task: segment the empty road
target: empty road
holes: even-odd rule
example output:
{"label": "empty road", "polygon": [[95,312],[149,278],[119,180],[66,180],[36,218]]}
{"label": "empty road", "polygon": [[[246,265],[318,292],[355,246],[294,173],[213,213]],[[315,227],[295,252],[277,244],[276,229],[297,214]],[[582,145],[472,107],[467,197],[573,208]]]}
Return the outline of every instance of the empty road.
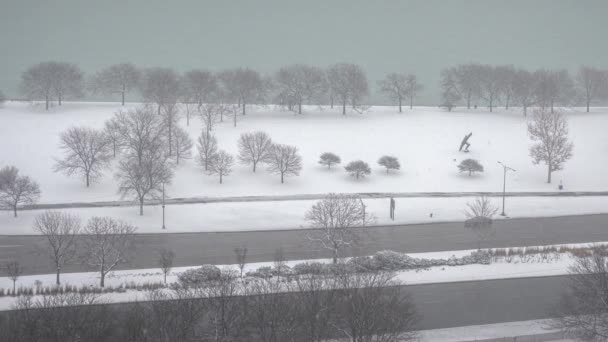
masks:
{"label": "empty road", "polygon": [[[305,229],[297,230],[212,233],[148,234],[137,235],[131,263],[127,265],[121,265],[122,269],[143,268],[157,268],[158,251],[163,248],[173,250],[176,255],[174,266],[183,266],[205,264],[230,264],[235,263],[233,248],[246,245],[249,251],[248,262],[271,261],[277,248],[282,247],[286,258],[291,260],[329,257],[326,251],[318,250],[307,241]],[[514,219],[495,221],[496,236],[481,247],[500,247],[608,241],[608,215],[585,215],[547,218]],[[462,223],[424,224],[363,228],[365,232],[361,246],[344,251],[345,256],[358,255],[368,255],[380,250],[387,249],[411,253],[450,250],[472,249],[477,248],[476,236],[463,227]],[[42,236],[0,236],[0,263],[11,259],[18,260],[24,268],[25,274],[42,274],[55,272],[47,257],[41,252],[45,242]],[[77,272],[91,269],[85,265],[74,264],[64,267],[63,272]]]}

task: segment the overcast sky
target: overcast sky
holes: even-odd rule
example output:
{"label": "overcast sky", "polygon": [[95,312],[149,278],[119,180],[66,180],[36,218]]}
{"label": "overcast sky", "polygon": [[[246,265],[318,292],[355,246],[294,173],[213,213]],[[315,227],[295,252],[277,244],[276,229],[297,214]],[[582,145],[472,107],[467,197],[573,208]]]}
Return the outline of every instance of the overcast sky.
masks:
{"label": "overcast sky", "polygon": [[368,71],[373,93],[377,92],[376,83],[385,73],[393,71],[416,73],[426,88],[420,101],[433,104],[438,97],[438,75],[442,67],[464,62],[505,63],[534,68],[539,67],[576,69],[581,64],[608,67],[608,0],[415,0],[389,1],[351,0],[217,0],[0,0],[0,88],[9,96],[16,96],[21,72],[34,63],[49,60],[69,61],[77,64],[88,74],[101,67],[120,62],[131,62],[142,67],[167,66],[183,71],[193,68],[220,69],[247,65],[267,74],[288,63],[306,63],[323,66],[338,62],[360,63]]}

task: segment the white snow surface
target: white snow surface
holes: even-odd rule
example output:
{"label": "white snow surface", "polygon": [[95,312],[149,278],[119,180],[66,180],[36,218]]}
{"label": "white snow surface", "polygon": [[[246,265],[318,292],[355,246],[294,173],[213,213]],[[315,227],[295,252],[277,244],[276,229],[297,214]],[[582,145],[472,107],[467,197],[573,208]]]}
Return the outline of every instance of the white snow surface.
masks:
{"label": "white snow surface", "polygon": [[[546,184],[546,167],[533,165],[528,152],[531,142],[527,135],[525,119],[518,108],[490,113],[482,109],[468,111],[458,109],[450,113],[438,108],[416,107],[399,115],[394,107],[372,107],[364,114],[352,113],[342,116],[337,108],[307,106],[302,115],[277,110],[274,106],[251,106],[247,115],[237,117],[240,121],[235,129],[227,118],[214,129],[221,149],[236,155],[238,138],[241,133],[262,130],[267,132],[275,142],[297,146],[303,158],[303,169],[299,177],[288,177],[285,184],[280,184],[279,177],[266,172],[263,166],[254,175],[249,166],[237,165],[221,186],[216,177],[205,175],[194,160],[188,160],[177,168],[173,182],[167,189],[170,197],[308,194],[334,192],[502,191],[502,168],[496,163],[499,159],[518,171],[508,175],[508,191],[553,191],[562,179],[566,190],[608,190],[608,179],[602,171],[608,166],[608,136],[604,133],[608,124],[608,108],[594,108],[592,113],[584,113],[582,109],[567,109],[571,137],[574,144],[574,157],[566,163],[565,170],[555,173],[553,184]],[[68,103],[45,112],[42,105],[20,102],[7,102],[0,110],[0,143],[3,147],[0,153],[0,165],[14,165],[40,183],[42,191],[41,203],[118,200],[114,170],[108,170],[98,182],[87,189],[79,177],[52,172],[56,158],[60,158],[59,133],[76,124],[98,128],[118,110],[132,108],[138,104],[129,104],[123,108],[117,103]],[[364,180],[355,181],[344,172],[343,165],[355,159],[363,159],[372,167],[372,174]],[[485,167],[485,172],[471,177],[458,173],[456,166],[464,158],[477,158]],[[402,170],[388,174],[375,162],[383,155],[395,155],[401,162]],[[342,165],[328,170],[317,163],[322,152],[333,152],[342,157]],[[195,115],[187,128],[194,141],[203,128],[201,122]],[[473,132],[470,153],[457,152],[463,135]],[[183,115],[179,125],[186,126]]]}
{"label": "white snow surface", "polygon": [[[289,200],[291,201],[239,202],[229,202],[198,204],[181,204],[167,205],[165,210],[166,230],[162,230],[162,209],[161,205],[145,206],[143,216],[139,216],[139,207],[72,208],[59,210],[77,215],[85,222],[92,216],[109,216],[123,220],[136,226],[138,233],[219,232],[294,229],[311,226],[304,218],[305,214],[316,201],[306,200]],[[389,220],[389,199],[365,199],[366,213],[375,217],[375,225],[430,223],[464,221],[466,204],[475,199],[471,197],[454,197],[452,198],[395,198],[396,203],[395,220]],[[540,217],[608,213],[608,199],[604,197],[511,197],[506,199],[506,211],[509,218],[528,217]],[[33,228],[34,217],[44,211],[40,210],[23,210],[16,219],[10,211],[0,212],[0,235],[25,235],[38,234]],[[490,198],[494,205],[500,208],[501,198]],[[494,219],[505,219],[497,215]]]}
{"label": "white snow surface", "polygon": [[[547,319],[538,320],[522,321],[459,327],[418,331],[418,341],[423,342],[429,341],[442,342],[473,341],[479,341],[519,336],[534,335],[540,335],[560,331],[550,327],[551,320]],[[566,340],[561,341],[566,342]]]}

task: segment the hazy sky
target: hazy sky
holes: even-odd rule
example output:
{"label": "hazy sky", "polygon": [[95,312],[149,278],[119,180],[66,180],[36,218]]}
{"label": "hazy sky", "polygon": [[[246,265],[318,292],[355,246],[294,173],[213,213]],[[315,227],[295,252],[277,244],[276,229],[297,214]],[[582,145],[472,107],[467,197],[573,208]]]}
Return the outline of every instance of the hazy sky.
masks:
{"label": "hazy sky", "polygon": [[0,0],[0,87],[8,96],[16,96],[21,72],[30,65],[46,59],[75,62],[88,74],[106,65],[127,61],[143,67],[168,66],[183,71],[193,68],[216,70],[238,66],[249,66],[263,72],[271,72],[283,65],[300,62],[324,66],[337,62],[351,62],[360,64],[367,70],[373,90],[376,94],[376,83],[386,72],[399,71],[416,73],[426,87],[420,101],[433,104],[438,96],[438,74],[442,67],[464,62],[505,63],[528,67],[561,67],[574,70],[581,64],[608,67],[608,0],[404,0],[400,1],[342,0],[217,0]]}

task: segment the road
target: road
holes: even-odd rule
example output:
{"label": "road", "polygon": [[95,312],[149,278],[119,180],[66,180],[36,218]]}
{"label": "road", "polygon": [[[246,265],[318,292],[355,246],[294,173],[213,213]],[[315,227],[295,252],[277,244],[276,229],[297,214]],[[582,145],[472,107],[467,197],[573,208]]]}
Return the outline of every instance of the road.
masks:
{"label": "road", "polygon": [[512,279],[433,284],[405,286],[422,316],[419,329],[433,329],[454,327],[551,318],[554,307],[562,295],[567,289],[567,276],[555,277],[520,278]]}
{"label": "road", "polygon": [[[137,235],[132,261],[127,265],[122,265],[121,269],[146,268],[157,268],[158,251],[164,248],[172,250],[176,253],[175,266],[183,266],[205,264],[235,264],[234,247],[248,246],[248,262],[271,261],[277,248],[282,247],[286,258],[292,260],[330,257],[326,251],[316,249],[306,239],[306,229],[296,230],[213,233],[147,234]],[[495,221],[496,235],[491,241],[484,242],[481,247],[502,247],[602,241],[608,241],[608,215],[585,215],[547,218],[514,219]],[[344,256],[361,255],[368,255],[380,250],[387,249],[409,253],[469,249],[477,248],[476,236],[464,228],[462,223],[438,223],[365,228],[362,245],[345,251]],[[10,260],[18,260],[24,268],[24,274],[42,274],[55,272],[47,257],[41,252],[46,240],[40,236],[0,236],[0,263]],[[65,266],[62,272],[77,272],[91,269],[81,263]]]}

